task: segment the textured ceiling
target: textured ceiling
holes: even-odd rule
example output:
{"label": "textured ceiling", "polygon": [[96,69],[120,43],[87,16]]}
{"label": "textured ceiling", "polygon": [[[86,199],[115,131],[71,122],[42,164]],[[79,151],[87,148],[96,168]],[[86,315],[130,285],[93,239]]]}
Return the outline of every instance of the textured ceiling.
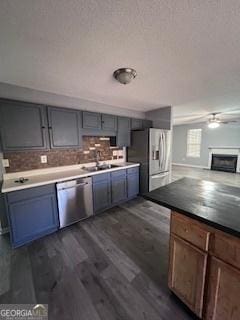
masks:
{"label": "textured ceiling", "polygon": [[[178,123],[212,111],[221,111],[234,109],[239,108],[240,113],[240,0],[232,0],[119,0],[0,0],[0,81],[45,91],[52,92],[142,111],[146,111],[171,104],[174,108],[174,117]],[[124,66],[136,68],[138,76],[131,84],[124,86],[115,81],[112,76],[113,70]]]}

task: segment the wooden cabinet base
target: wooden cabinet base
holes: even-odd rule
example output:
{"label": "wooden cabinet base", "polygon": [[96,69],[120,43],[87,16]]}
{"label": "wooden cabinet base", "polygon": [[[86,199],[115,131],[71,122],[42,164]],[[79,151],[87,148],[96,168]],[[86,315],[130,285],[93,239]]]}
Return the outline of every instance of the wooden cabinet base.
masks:
{"label": "wooden cabinet base", "polygon": [[170,267],[171,272],[169,274],[169,287],[191,310],[200,317],[202,316],[204,287],[206,270],[207,262],[207,254],[183,240],[175,236],[171,235],[170,244]]}
{"label": "wooden cabinet base", "polygon": [[175,212],[172,212],[171,219],[170,252],[169,265],[169,279],[168,284],[170,289],[199,317],[208,320],[240,320],[240,265],[239,261],[240,253],[240,239],[224,233],[209,226]]}
{"label": "wooden cabinet base", "polygon": [[206,313],[204,318],[208,320],[240,320],[240,271],[233,267],[211,256],[210,263],[210,269],[208,283],[207,299],[206,308]]}

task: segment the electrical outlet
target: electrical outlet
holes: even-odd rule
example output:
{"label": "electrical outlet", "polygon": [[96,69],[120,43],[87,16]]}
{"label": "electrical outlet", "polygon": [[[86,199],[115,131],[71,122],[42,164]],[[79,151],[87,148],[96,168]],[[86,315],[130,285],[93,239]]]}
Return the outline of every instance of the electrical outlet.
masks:
{"label": "electrical outlet", "polygon": [[47,156],[45,155],[41,155],[40,159],[41,157],[41,163],[47,163]]}
{"label": "electrical outlet", "polygon": [[9,166],[9,160],[7,159],[2,159],[2,164],[4,168],[10,167]]}

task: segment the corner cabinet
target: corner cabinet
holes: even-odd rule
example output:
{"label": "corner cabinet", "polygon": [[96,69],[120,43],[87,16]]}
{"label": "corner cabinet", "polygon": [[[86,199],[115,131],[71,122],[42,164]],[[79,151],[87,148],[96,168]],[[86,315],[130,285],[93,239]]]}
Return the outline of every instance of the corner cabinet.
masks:
{"label": "corner cabinet", "polygon": [[128,200],[132,199],[138,195],[139,191],[139,168],[137,167],[126,169],[121,169],[108,173],[103,173],[93,176],[93,192],[94,210],[95,214],[101,213],[105,210],[121,203]]}
{"label": "corner cabinet", "polygon": [[46,109],[44,106],[35,104],[6,100],[0,100],[0,128],[2,144],[3,151],[10,151],[30,149],[45,149],[48,147],[47,132],[47,128]]}
{"label": "corner cabinet", "polygon": [[82,123],[82,113],[77,110],[60,108],[52,107],[48,107],[48,116],[49,130],[50,142],[51,148],[77,148],[82,146],[82,137],[81,133]]}
{"label": "corner cabinet", "polygon": [[55,185],[44,186],[7,193],[7,204],[8,216],[12,246],[17,247],[51,233],[57,230],[59,225],[57,205]]}

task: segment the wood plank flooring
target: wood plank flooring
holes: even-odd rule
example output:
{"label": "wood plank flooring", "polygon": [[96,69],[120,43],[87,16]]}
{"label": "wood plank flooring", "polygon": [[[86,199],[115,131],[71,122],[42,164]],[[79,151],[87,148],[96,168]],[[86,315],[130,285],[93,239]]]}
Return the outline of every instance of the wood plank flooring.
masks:
{"label": "wood plank flooring", "polygon": [[175,181],[184,177],[186,177],[198,179],[211,181],[232,186],[240,187],[240,173],[234,173],[218,171],[211,170],[198,168],[194,168],[185,166],[181,166],[173,165],[172,168],[172,181]]}
{"label": "wood plank flooring", "polygon": [[167,288],[169,225],[170,211],[141,198],[137,198],[96,217],[86,220],[34,242],[30,245],[13,250],[10,247],[7,236],[0,237],[0,303],[49,303],[49,319],[94,320],[167,320],[175,319],[180,320],[196,319],[187,309]]}

